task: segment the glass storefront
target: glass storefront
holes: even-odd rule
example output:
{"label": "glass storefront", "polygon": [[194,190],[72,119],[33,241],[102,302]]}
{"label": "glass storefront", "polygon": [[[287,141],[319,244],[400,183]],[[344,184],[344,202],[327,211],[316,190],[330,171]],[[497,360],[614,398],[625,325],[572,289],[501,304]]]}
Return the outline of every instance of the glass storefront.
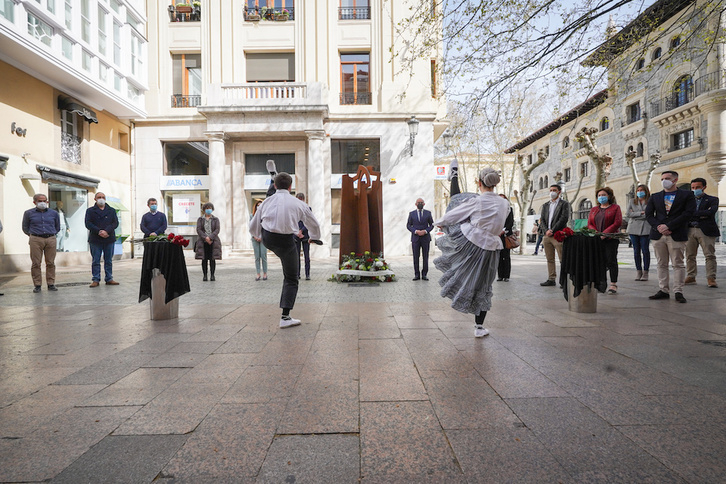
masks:
{"label": "glass storefront", "polygon": [[59,212],[61,229],[57,237],[57,251],[62,252],[83,252],[88,250],[88,232],[85,226],[85,214],[88,207],[88,194],[87,190],[56,183],[48,183],[50,208]]}

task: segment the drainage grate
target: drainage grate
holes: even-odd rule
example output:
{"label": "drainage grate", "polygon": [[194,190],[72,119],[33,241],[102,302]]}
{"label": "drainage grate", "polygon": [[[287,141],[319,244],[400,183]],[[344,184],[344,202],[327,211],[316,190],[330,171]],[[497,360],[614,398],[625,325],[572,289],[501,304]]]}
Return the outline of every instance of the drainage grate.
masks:
{"label": "drainage grate", "polygon": [[79,286],[90,285],[90,283],[88,282],[70,282],[68,283],[59,283],[55,285],[58,287],[68,287]]}
{"label": "drainage grate", "polygon": [[697,340],[701,343],[714,346],[721,347],[726,347],[726,341],[722,340]]}

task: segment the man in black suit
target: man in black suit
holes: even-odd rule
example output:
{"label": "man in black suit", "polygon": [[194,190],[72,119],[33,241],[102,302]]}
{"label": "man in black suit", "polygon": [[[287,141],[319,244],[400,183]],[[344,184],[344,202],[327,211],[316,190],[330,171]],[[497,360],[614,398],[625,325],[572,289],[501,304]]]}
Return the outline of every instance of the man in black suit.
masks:
{"label": "man in black suit", "polygon": [[686,260],[687,276],[684,284],[695,284],[697,272],[696,256],[700,245],[706,261],[707,285],[712,288],[718,288],[716,281],[717,265],[715,253],[715,243],[720,234],[715,218],[719,205],[719,198],[707,195],[705,191],[707,184],[704,178],[696,178],[691,181],[691,187],[696,200],[696,209],[689,223],[688,236],[686,247]]}
{"label": "man in black suit", "polygon": [[[417,209],[409,213],[407,224],[407,229],[412,233],[411,238],[413,253],[413,259],[415,275],[414,281],[421,279],[427,281],[429,249],[431,239],[430,233],[433,228],[433,220],[431,212],[424,209],[425,201],[421,198],[417,198],[416,203]],[[422,250],[423,252],[423,270],[419,271],[419,258]]]}
{"label": "man in black suit", "polygon": [[561,187],[556,184],[550,186],[549,191],[551,200],[543,205],[541,211],[541,216],[539,224],[539,230],[543,237],[543,248],[547,259],[548,275],[548,280],[540,284],[542,286],[556,286],[556,277],[555,250],[561,264],[562,259],[562,242],[558,242],[554,237],[554,233],[563,229],[567,226],[571,213],[571,208],[569,203],[561,198]]}
{"label": "man in black suit", "polygon": [[691,191],[677,189],[678,173],[670,170],[662,172],[661,181],[664,190],[651,195],[645,210],[646,221],[651,225],[650,238],[653,242],[653,249],[657,259],[658,267],[659,291],[649,299],[670,299],[669,259],[673,266],[673,289],[676,301],[682,303],[686,303],[683,293],[683,286],[685,282],[686,272],[684,262],[684,255],[688,234],[688,225],[696,209],[696,203],[694,195]]}

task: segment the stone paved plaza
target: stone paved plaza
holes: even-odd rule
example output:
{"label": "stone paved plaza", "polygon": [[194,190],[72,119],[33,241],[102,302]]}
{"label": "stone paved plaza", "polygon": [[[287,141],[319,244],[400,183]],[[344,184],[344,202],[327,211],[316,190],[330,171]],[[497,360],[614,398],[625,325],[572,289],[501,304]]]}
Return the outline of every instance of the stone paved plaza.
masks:
{"label": "stone paved plaza", "polygon": [[[202,282],[198,261],[188,260],[192,292],[182,297],[179,320],[150,321],[148,302],[137,304],[140,260],[116,262],[115,277],[122,285],[89,288],[89,267],[59,269],[57,293],[33,294],[29,273],[2,279],[0,306],[0,482],[317,483],[375,482],[612,483],[726,483],[726,278],[719,274],[720,289],[707,289],[701,265],[699,285],[686,287],[687,304],[647,300],[658,288],[654,271],[650,282],[635,282],[631,264],[622,264],[618,296],[599,295],[597,314],[570,313],[559,289],[539,287],[546,274],[544,257],[514,256],[511,283],[495,282],[495,304],[486,321],[490,337],[473,339],[473,317],[454,312],[438,294],[437,271],[431,270],[431,282],[411,282],[413,273],[409,259],[391,260],[399,282],[355,288],[325,281],[336,267],[336,260],[313,260],[313,281],[303,281],[294,314],[303,326],[280,330],[278,302],[282,278],[278,260],[271,256],[270,280],[255,282],[252,259],[227,260],[218,265],[217,282]],[[631,253],[623,248],[619,259],[629,263]]]}

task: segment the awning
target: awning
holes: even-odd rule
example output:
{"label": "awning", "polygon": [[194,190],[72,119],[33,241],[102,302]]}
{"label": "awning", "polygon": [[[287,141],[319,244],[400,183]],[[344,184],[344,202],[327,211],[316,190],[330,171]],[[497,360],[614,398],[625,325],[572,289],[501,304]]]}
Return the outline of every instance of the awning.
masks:
{"label": "awning", "polygon": [[84,118],[90,123],[99,123],[95,112],[70,98],[59,96],[58,101],[58,105],[59,109],[77,113]]}
{"label": "awning", "polygon": [[36,168],[40,173],[42,180],[50,180],[72,185],[80,186],[86,188],[97,188],[101,180],[89,177],[88,177],[74,173],[60,170],[42,165],[36,165]]}
{"label": "awning", "polygon": [[123,211],[130,212],[130,210],[121,203],[120,202],[112,201],[107,201],[106,204],[110,206],[116,210],[117,211]]}

